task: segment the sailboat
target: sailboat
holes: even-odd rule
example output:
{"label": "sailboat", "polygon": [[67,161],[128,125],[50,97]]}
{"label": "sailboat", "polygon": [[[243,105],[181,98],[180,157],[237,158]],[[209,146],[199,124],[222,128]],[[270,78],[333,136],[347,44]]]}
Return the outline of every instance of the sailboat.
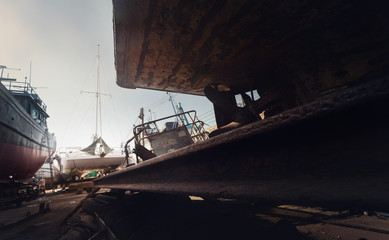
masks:
{"label": "sailboat", "polygon": [[80,150],[82,151],[68,153],[65,159],[65,173],[68,173],[74,169],[81,170],[89,170],[102,169],[105,171],[110,171],[115,168],[122,164],[125,158],[124,153],[121,149],[114,149],[109,147],[102,137],[102,123],[101,100],[101,95],[106,95],[111,96],[108,94],[101,93],[100,88],[99,68],[100,62],[100,55],[99,46],[98,44],[97,65],[97,87],[95,92],[82,91],[81,93],[90,93],[96,95],[96,119],[95,132],[92,138],[92,143],[87,147]]}

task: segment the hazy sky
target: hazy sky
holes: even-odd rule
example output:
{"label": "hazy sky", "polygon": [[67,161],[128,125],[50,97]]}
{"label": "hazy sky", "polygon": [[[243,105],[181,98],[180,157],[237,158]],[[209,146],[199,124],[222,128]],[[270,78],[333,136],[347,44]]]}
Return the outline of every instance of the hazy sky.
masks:
{"label": "hazy sky", "polygon": [[[20,68],[21,71],[6,71],[20,82],[30,75],[30,61],[32,62],[31,81],[37,92],[48,107],[48,113],[50,117],[48,121],[49,131],[55,133],[59,147],[68,146],[78,146],[85,147],[91,143],[91,137],[95,129],[95,97],[91,94],[80,94],[81,91],[95,91],[97,74],[97,44],[100,44],[100,76],[102,92],[113,96],[102,96],[103,128],[103,137],[110,146],[118,146],[132,135],[132,127],[136,122],[140,107],[145,107],[146,119],[150,108],[154,119],[174,114],[170,103],[165,92],[139,89],[134,90],[121,88],[116,85],[116,75],[114,66],[112,8],[112,0],[0,0],[0,65],[4,65],[10,68]],[[181,102],[185,111],[196,110],[199,116],[203,116],[203,120],[210,125],[215,125],[211,103],[204,97],[181,94],[173,94],[175,102]]]}

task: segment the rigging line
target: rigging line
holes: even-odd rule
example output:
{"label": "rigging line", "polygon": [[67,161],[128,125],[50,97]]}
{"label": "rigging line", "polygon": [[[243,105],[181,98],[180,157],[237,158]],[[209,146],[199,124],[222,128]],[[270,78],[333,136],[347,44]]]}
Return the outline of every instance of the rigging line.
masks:
{"label": "rigging line", "polygon": [[210,122],[216,122],[216,119],[214,118],[209,118],[205,119],[201,120],[201,121],[209,123]]}
{"label": "rigging line", "polygon": [[68,130],[70,123],[73,118],[73,116],[75,112],[76,108],[78,105],[79,101],[81,97],[81,91],[78,95],[78,97],[76,101],[76,104],[74,104],[70,115],[69,116],[67,122],[66,120],[66,124],[65,128],[64,133],[61,138],[60,141],[61,142],[63,142],[65,136]]}
{"label": "rigging line", "polygon": [[[79,101],[81,97],[81,91],[78,95],[76,102],[73,106],[72,110],[70,115],[67,116],[69,116],[67,121],[66,122],[65,130],[64,133],[61,138],[60,141],[61,143],[64,139],[70,124],[70,122],[72,122],[74,114],[76,109],[79,104]],[[89,70],[86,77],[81,79],[83,79],[82,81],[81,88],[82,90],[85,85],[86,80],[88,79],[91,73],[92,68],[94,64],[91,61],[89,68]]]}
{"label": "rigging line", "polygon": [[[158,107],[163,104],[169,101],[169,95],[167,95],[163,97],[159,100],[145,107],[145,109],[150,109]],[[179,93],[170,93],[172,97],[173,99],[174,97],[179,95]]]}
{"label": "rigging line", "polygon": [[130,130],[126,136],[126,139],[129,139],[131,135],[132,132]]}
{"label": "rigging line", "polygon": [[205,115],[201,115],[197,117],[199,118],[206,118],[210,116],[214,116],[214,114],[213,113],[209,113]]}
{"label": "rigging line", "polygon": [[205,125],[211,127],[215,125],[216,125],[216,121],[214,124],[210,124],[204,123]]}
{"label": "rigging line", "polygon": [[208,122],[212,120],[212,121],[216,119],[213,117],[207,117],[209,118],[205,118],[199,119],[204,122]]}
{"label": "rigging line", "polygon": [[214,118],[216,117],[212,114],[210,114],[205,116],[204,116],[200,118],[200,117],[198,118],[203,119]]}
{"label": "rigging line", "polygon": [[[91,107],[96,103],[91,99],[90,98],[90,102],[89,106],[80,123],[78,126],[77,131],[77,133],[80,126],[84,126],[84,123],[87,118],[87,116],[92,116],[88,113],[92,111],[90,110],[95,107]],[[87,124],[89,127],[89,131],[93,133],[94,132],[93,128],[93,124]],[[89,146],[89,143],[88,144]]]}
{"label": "rigging line", "polygon": [[[95,101],[90,100],[89,104],[86,110],[85,112],[84,110],[84,114],[82,118],[81,117],[81,121],[78,122],[77,126],[74,130],[71,135],[71,136],[73,139],[76,134],[74,134],[79,132],[80,125],[81,126],[83,126],[83,124],[87,115],[89,114],[90,110],[91,109],[94,102]],[[91,125],[89,124],[89,126],[93,126]]]}
{"label": "rigging line", "polygon": [[204,125],[204,129],[209,129],[211,127],[216,125],[216,123],[204,123],[203,127]]}
{"label": "rigging line", "polygon": [[[105,127],[107,124],[110,131],[110,135],[114,141],[117,139],[117,133],[118,131],[114,131],[113,127],[111,127],[115,124],[112,124],[112,119],[108,117],[108,118],[106,117],[105,119],[104,117],[105,123]],[[107,110],[105,105],[103,103],[102,105],[102,111],[104,112],[108,112],[105,110]],[[120,135],[120,141],[122,141],[121,134],[118,135]],[[116,142],[114,145],[115,146],[117,146]],[[104,116],[106,116],[111,114],[107,114]],[[121,133],[120,128],[119,131]],[[112,146],[112,141],[111,144]],[[106,134],[105,136],[107,136]]]}
{"label": "rigging line", "polygon": [[215,109],[209,109],[209,110],[205,112],[202,114],[199,115],[203,115],[213,111]]}
{"label": "rigging line", "polygon": [[[114,114],[116,122],[116,123],[119,127],[119,129],[123,129],[118,119],[118,116],[116,108],[116,104],[115,104],[113,96],[111,94],[112,107]],[[106,74],[104,66],[102,61],[100,61],[101,66],[104,78],[106,79]],[[123,138],[122,131],[119,130],[119,136],[121,141],[123,141]],[[111,92],[110,84],[106,84],[108,90],[110,94]],[[107,83],[106,80],[105,83]],[[112,129],[111,130],[112,132]]]}
{"label": "rigging line", "polygon": [[130,137],[131,136],[133,135],[133,130],[132,126],[128,129],[130,129],[127,134],[126,136],[126,140],[128,140]]}
{"label": "rigging line", "polygon": [[92,72],[92,69],[95,64],[95,61],[91,61],[89,67],[89,69],[87,73],[86,77],[82,78],[83,79],[81,85],[81,89],[80,94],[79,94],[77,99],[76,104],[74,104],[72,111],[68,119],[67,124],[65,128],[65,133],[61,138],[62,142],[63,141],[69,127],[70,122],[72,122],[73,117],[77,107],[78,107],[80,98],[82,94],[81,93],[84,88],[85,84],[90,77]]}
{"label": "rigging line", "polygon": [[150,109],[154,111],[157,109],[161,109],[159,107],[165,104],[165,113],[166,111],[166,105],[170,100],[170,96],[171,96],[172,100],[173,98],[173,103],[177,103],[174,100],[177,96],[181,96],[180,95],[179,93],[172,93],[171,92],[169,97],[169,95],[166,96],[159,101],[153,104],[153,106],[150,106],[145,109]]}
{"label": "rigging line", "polygon": [[168,100],[169,96],[166,95],[165,94],[162,98],[153,103],[148,106],[148,107],[161,103],[159,102],[164,102],[164,101]]}
{"label": "rigging line", "polygon": [[151,109],[161,105],[168,101],[169,97],[167,96],[165,96],[156,102],[145,107],[145,109]]}
{"label": "rigging line", "polygon": [[132,129],[133,131],[133,126],[136,126],[139,120],[139,118],[137,115],[134,121],[131,122],[133,122],[132,126],[129,127],[129,131],[127,135],[126,133],[126,138],[125,140],[129,139],[129,138],[133,132]]}
{"label": "rigging line", "polygon": [[204,121],[203,120],[204,124],[210,125],[214,125],[212,124],[217,122],[213,120],[212,121],[210,120],[206,120],[208,121]]}
{"label": "rigging line", "polygon": [[126,136],[126,140],[130,138],[130,137],[133,133],[133,128],[134,125],[135,127],[136,126],[139,120],[139,118],[137,115],[134,121],[133,120],[133,126],[132,125],[131,127],[130,125],[129,131],[128,134]]}
{"label": "rigging line", "polygon": [[206,115],[207,115],[207,114],[212,112],[213,113],[212,111],[214,110],[212,109],[204,113],[199,115],[199,117]]}
{"label": "rigging line", "polygon": [[90,63],[89,68],[88,75],[87,73],[86,78],[83,78],[83,81],[81,85],[81,90],[83,90],[86,82],[87,80],[88,79],[89,79],[92,73],[92,69],[95,65],[95,61],[94,61]]}
{"label": "rigging line", "polygon": [[159,107],[169,101],[167,100],[169,99],[164,99],[164,100],[160,102],[157,104],[152,105],[147,107],[144,108],[146,109],[150,109],[154,110],[159,108]]}
{"label": "rigging line", "polygon": [[134,121],[133,120],[133,125],[136,125],[139,119],[139,117],[137,115]]}
{"label": "rigging line", "polygon": [[200,119],[206,119],[211,118],[215,118],[215,115],[213,114],[209,114],[201,117],[197,117]]}
{"label": "rigging line", "polygon": [[213,116],[209,116],[207,117],[199,118],[200,120],[204,122],[209,121],[215,119]]}
{"label": "rigging line", "polygon": [[123,141],[124,140],[123,137],[121,129],[123,129],[123,127],[118,119],[118,115],[116,109],[116,105],[113,100],[112,98],[112,102],[114,114],[117,126],[119,127],[119,133],[120,141]]}
{"label": "rigging line", "polygon": [[[117,139],[116,138],[114,131],[113,131],[111,123],[109,118],[105,118],[105,122],[107,123],[103,124],[106,126],[107,124],[109,129],[110,129],[111,137],[113,137],[113,139]],[[105,108],[103,105],[102,107],[105,112]]]}
{"label": "rigging line", "polygon": [[202,121],[205,123],[209,125],[214,125],[211,123],[216,123],[216,121],[214,120],[208,120],[206,121]]}
{"label": "rigging line", "polygon": [[207,120],[202,120],[202,122],[210,124],[217,121],[214,120],[216,119],[205,119]]}
{"label": "rigging line", "polygon": [[149,108],[144,108],[147,110],[151,110],[153,112],[159,111],[164,105],[168,103],[168,101],[166,101],[162,103],[153,107]]}

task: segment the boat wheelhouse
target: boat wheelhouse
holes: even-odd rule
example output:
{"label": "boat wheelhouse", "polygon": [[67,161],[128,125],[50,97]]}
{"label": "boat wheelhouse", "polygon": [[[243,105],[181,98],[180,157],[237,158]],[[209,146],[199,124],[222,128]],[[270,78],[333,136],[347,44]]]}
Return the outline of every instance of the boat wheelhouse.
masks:
{"label": "boat wheelhouse", "polygon": [[49,116],[46,111],[47,110],[47,106],[42,100],[31,85],[27,82],[17,82],[9,81],[9,84],[4,85],[6,88],[26,111],[30,115],[33,120],[43,128],[47,128],[47,123],[46,121]]}

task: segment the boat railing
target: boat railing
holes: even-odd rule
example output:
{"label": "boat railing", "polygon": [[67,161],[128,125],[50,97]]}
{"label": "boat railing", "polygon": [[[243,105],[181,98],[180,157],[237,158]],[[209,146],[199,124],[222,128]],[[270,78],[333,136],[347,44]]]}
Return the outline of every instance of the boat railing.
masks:
{"label": "boat railing", "polygon": [[[127,166],[131,165],[129,161],[130,156],[130,152],[137,154],[137,163],[138,161],[138,153],[134,152],[138,146],[142,146],[147,149],[145,153],[141,147],[137,149],[145,154],[146,160],[156,154],[162,154],[167,151],[168,152],[173,149],[177,149],[194,143],[208,139],[209,134],[204,127],[204,122],[200,121],[196,115],[196,111],[192,110],[192,111],[183,112],[159,119],[146,122],[133,127],[133,136],[129,139],[127,141],[124,147],[125,154],[125,158],[127,162]],[[130,143],[135,140],[135,147],[134,151],[130,151]],[[157,149],[152,148],[152,142],[157,143]],[[169,127],[167,123],[172,123]]]}
{"label": "boat railing", "polygon": [[17,95],[30,96],[37,104],[39,106],[45,111],[46,111],[47,107],[46,105],[41,99],[35,91],[33,87],[27,82],[21,82],[13,81],[9,81],[9,84],[5,85],[6,84],[3,84],[10,92],[13,95]]}
{"label": "boat railing", "polygon": [[[189,135],[192,139],[194,143],[208,139],[208,132],[206,132],[204,126],[204,122],[200,121],[197,116],[196,111],[192,110],[186,112],[180,113],[166,117],[151,121],[138,125],[133,128],[133,132],[136,142],[141,143],[148,139],[150,135],[155,137],[155,136],[176,128],[181,127],[185,127]],[[170,122],[176,124],[172,124],[171,128],[164,127],[161,122]]]}

